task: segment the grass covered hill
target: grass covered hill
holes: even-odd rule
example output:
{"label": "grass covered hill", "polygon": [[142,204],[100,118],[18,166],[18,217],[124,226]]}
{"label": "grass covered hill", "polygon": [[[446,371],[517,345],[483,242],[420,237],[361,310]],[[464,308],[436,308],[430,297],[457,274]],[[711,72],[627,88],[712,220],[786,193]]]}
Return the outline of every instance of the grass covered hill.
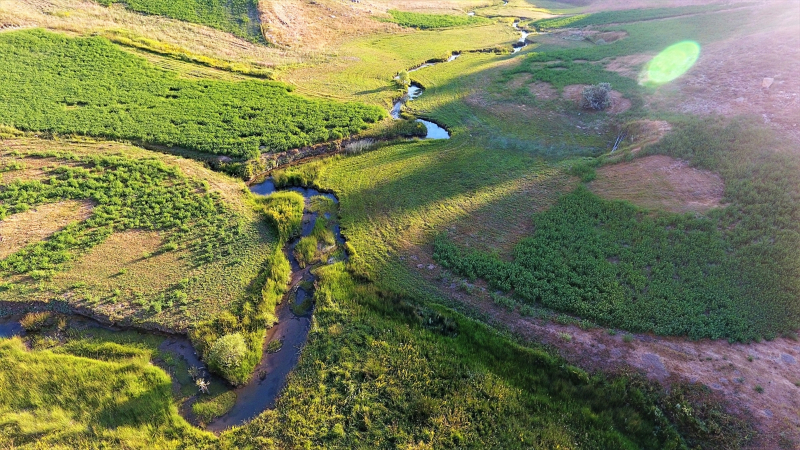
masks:
{"label": "grass covered hill", "polygon": [[[209,26],[228,32],[255,42],[262,42],[261,28],[259,19],[258,2],[253,0],[127,0],[123,3],[128,9],[146,14],[159,15],[171,18]],[[99,0],[98,2],[107,6],[117,3],[113,0]]]}
{"label": "grass covered hill", "polygon": [[290,93],[286,85],[259,81],[237,82],[181,79],[173,73],[159,69],[142,59],[122,50],[103,38],[72,38],[38,30],[0,34],[0,55],[5,62],[0,70],[4,82],[0,86],[0,100],[6,106],[0,110],[0,122],[25,130],[85,135],[180,147],[205,153],[253,158],[262,151],[280,151],[347,136],[384,117],[383,110],[358,104],[306,99]]}

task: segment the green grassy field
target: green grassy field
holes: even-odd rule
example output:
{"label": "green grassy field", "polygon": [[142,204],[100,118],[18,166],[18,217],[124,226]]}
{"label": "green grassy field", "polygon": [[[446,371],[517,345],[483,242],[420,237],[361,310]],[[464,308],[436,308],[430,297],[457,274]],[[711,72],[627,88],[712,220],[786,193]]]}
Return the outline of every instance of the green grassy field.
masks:
{"label": "green grassy field", "polygon": [[[0,54],[13,63],[4,65],[2,69],[6,82],[0,90],[0,97],[7,106],[0,111],[0,122],[25,130],[86,135],[179,147],[211,154],[230,155],[236,157],[255,157],[262,151],[280,151],[349,135],[384,117],[385,113],[373,107],[306,99],[289,93],[287,85],[258,81],[234,82],[211,80],[202,81],[181,79],[176,74],[164,71],[100,38],[71,38],[38,30],[5,33],[0,38]],[[27,76],[34,70],[38,77]]]}
{"label": "green grassy field", "polygon": [[68,344],[50,349],[28,350],[20,339],[0,340],[0,354],[4,363],[0,366],[0,382],[15,389],[4,389],[0,395],[0,445],[11,448],[86,448],[119,447],[140,449],[153,448],[169,449],[208,446],[213,437],[192,427],[180,417],[174,404],[170,377],[161,369],[152,365],[150,361],[156,351],[139,337],[135,338],[137,343],[117,343],[76,336]]}
{"label": "green grassy field", "polygon": [[[395,136],[414,121],[387,123],[384,110],[402,93],[392,78],[398,72],[461,51],[460,58],[409,74],[426,91],[407,106],[406,113],[436,121],[452,133],[451,139],[373,142],[368,151],[313,161],[272,173],[277,185],[311,185],[335,192],[340,204],[314,198],[309,207],[323,217],[294,250],[302,265],[313,265],[315,306],[308,342],[274,409],[215,438],[186,424],[175,405],[196,392],[184,363],[159,349],[161,338],[128,332],[72,330],[56,321],[27,340],[0,340],[0,382],[17,389],[0,391],[0,446],[27,448],[674,448],[742,448],[756,432],[711,389],[667,381],[669,390],[631,373],[586,373],[542,346],[513,335],[480,308],[482,300],[537,318],[669,335],[747,341],[792,334],[800,325],[799,195],[800,169],[791,156],[791,145],[750,119],[704,118],[649,107],[656,88],[610,68],[615,58],[653,54],[680,40],[693,40],[705,47],[768,24],[768,14],[719,6],[601,13],[535,22],[549,26],[589,26],[620,38],[612,43],[531,35],[532,44],[514,55],[509,50],[520,34],[510,26],[515,16],[531,22],[555,12],[581,14],[573,3],[512,1],[476,11],[477,19],[414,12],[393,14],[399,24],[426,29],[360,36],[325,54],[287,53],[306,62],[269,70],[280,83],[256,80],[221,59],[203,60],[134,36],[113,32],[127,50],[101,37],[73,37],[37,30],[0,33],[3,80],[0,98],[0,236],[0,292],[4,315],[38,299],[58,311],[65,304],[123,324],[186,331],[198,353],[230,383],[218,383],[190,409],[204,423],[232,407],[236,396],[228,387],[250,378],[292,272],[281,246],[299,233],[303,199],[293,192],[254,199],[243,184],[192,160],[225,154],[242,159],[362,132],[367,137]],[[603,166],[651,155],[669,155],[718,174],[726,187],[719,207],[703,213],[677,214],[596,196],[584,186]],[[128,3],[130,9],[202,23],[251,37],[253,22],[242,20],[252,2],[165,3],[151,0]],[[621,111],[585,112],[571,96],[584,84],[608,82],[629,107]],[[613,155],[605,155],[622,129],[643,120],[668,120],[673,129],[657,143],[638,148],[632,139]],[[329,264],[322,248],[334,241],[330,226],[339,224],[347,242],[348,261]],[[102,138],[182,147],[165,156]],[[459,303],[459,288],[475,303]]]}
{"label": "green grassy field", "polygon": [[[301,360],[275,410],[267,412],[249,424],[221,437],[223,447],[237,448],[275,445],[313,448],[414,447],[431,448],[687,448],[703,442],[709,445],[733,445],[743,437],[738,426],[696,402],[692,416],[678,425],[674,403],[700,398],[678,387],[668,398],[639,380],[591,376],[540,350],[521,347],[485,326],[444,309],[378,291],[373,285],[356,282],[341,263],[318,270],[319,286],[316,295],[316,324]],[[702,426],[723,431],[706,433]]]}
{"label": "green grassy field", "polygon": [[470,16],[457,16],[453,15],[416,13],[394,10],[390,10],[391,19],[386,19],[401,26],[420,29],[434,29],[473,25],[486,24],[491,21],[482,17]]}

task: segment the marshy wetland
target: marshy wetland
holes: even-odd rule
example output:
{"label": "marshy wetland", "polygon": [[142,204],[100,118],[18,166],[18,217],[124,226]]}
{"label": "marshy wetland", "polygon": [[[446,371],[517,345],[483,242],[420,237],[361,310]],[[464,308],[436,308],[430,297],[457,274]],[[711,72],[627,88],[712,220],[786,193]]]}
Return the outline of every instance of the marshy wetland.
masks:
{"label": "marshy wetland", "polygon": [[19,0],[0,7],[0,98],[0,384],[0,443],[2,448],[390,448],[785,449],[800,446],[800,344],[800,258],[798,133],[800,52],[800,9],[784,2],[474,0],[400,1],[272,0],[232,2]]}

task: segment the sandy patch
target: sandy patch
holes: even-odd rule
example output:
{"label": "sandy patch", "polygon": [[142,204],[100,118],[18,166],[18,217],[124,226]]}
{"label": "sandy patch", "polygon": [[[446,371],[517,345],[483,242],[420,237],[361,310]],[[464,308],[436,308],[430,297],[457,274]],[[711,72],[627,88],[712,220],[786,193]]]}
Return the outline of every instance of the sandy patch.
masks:
{"label": "sandy patch", "polygon": [[703,212],[720,205],[724,192],[724,183],[719,176],[711,172],[692,168],[687,162],[659,155],[636,159],[632,161],[602,167],[597,170],[597,179],[590,184],[590,189],[604,198],[626,200],[644,208],[659,209],[676,212]]}
{"label": "sandy patch", "polygon": [[28,245],[43,240],[72,222],[86,220],[91,214],[94,205],[87,201],[62,201],[38,206],[25,212],[12,215],[0,222],[0,259],[5,258]]}

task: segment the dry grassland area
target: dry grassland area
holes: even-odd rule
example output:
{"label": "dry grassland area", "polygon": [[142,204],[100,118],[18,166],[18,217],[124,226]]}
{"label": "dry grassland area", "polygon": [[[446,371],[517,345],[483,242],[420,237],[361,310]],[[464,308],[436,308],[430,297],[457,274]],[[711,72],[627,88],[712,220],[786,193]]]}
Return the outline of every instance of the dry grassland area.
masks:
{"label": "dry grassland area", "polygon": [[541,449],[800,449],[800,4],[790,0],[203,0],[0,0],[0,386],[0,449],[536,448]]}

